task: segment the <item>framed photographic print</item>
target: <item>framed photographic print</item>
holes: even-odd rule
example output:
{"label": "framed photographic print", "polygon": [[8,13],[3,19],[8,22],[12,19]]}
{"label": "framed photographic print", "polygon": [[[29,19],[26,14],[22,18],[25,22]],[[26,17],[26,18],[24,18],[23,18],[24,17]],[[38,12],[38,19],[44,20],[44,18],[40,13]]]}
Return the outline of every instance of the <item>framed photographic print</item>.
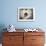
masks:
{"label": "framed photographic print", "polygon": [[19,7],[18,10],[18,21],[34,21],[35,19],[35,8],[27,7]]}

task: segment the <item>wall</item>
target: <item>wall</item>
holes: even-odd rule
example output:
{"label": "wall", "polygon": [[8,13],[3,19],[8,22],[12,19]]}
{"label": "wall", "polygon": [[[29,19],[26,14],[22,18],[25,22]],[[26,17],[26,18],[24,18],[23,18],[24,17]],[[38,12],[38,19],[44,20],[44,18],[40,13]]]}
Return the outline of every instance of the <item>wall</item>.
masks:
{"label": "wall", "polygon": [[[0,0],[1,8],[0,23],[0,26],[2,24],[6,26],[10,24],[12,24],[17,28],[28,28],[31,27],[29,28],[33,27],[32,28],[36,27],[34,28],[39,27],[46,28],[46,7],[45,3],[46,5],[46,0]],[[17,19],[17,8],[19,7],[34,7],[35,9],[35,13],[36,17],[35,21],[31,22],[18,22]]]}

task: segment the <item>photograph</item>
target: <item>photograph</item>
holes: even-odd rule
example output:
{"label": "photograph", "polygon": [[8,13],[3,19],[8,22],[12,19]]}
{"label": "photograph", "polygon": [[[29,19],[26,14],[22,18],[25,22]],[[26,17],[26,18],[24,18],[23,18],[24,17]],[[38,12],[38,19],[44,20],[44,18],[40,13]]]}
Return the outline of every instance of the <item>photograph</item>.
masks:
{"label": "photograph", "polygon": [[27,8],[23,7],[22,8],[18,8],[18,21],[34,21],[35,19],[35,8],[31,8],[27,7],[29,8],[25,7]]}
{"label": "photograph", "polygon": [[0,0],[0,46],[46,46],[46,6],[45,3],[46,5],[46,0]]}

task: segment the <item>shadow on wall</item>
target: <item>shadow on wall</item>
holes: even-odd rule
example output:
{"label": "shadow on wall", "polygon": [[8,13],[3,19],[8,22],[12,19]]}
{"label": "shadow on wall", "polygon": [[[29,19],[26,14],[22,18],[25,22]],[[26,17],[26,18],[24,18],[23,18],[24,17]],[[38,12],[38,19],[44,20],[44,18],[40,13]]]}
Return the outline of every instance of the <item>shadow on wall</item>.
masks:
{"label": "shadow on wall", "polygon": [[4,35],[1,33],[7,31],[3,29],[7,27],[3,24],[0,24],[0,43],[2,43],[2,36]]}

